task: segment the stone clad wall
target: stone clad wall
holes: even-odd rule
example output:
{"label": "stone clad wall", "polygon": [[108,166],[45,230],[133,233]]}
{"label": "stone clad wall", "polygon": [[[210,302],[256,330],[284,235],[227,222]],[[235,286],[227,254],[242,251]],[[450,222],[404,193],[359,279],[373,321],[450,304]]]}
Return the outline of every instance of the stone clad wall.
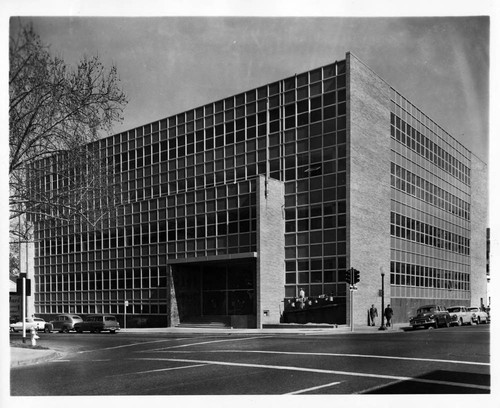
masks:
{"label": "stone clad wall", "polygon": [[282,311],[282,303],[284,296],[285,270],[284,233],[284,185],[280,180],[268,179],[268,193],[266,198],[265,176],[259,176],[257,192],[257,224],[258,238],[257,247],[258,251],[256,288],[257,298],[257,328],[261,328],[263,324],[275,324],[280,322],[280,315]]}
{"label": "stone clad wall", "polygon": [[471,226],[470,256],[471,266],[471,306],[481,306],[481,297],[485,306],[488,305],[487,292],[486,259],[486,230],[488,226],[488,178],[487,165],[480,160],[476,156],[472,155],[471,160],[471,218],[470,222]]}
{"label": "stone clad wall", "polygon": [[[390,87],[368,67],[351,54],[347,54],[348,90],[348,137],[347,141],[348,145],[348,227],[347,231],[348,251],[347,268],[353,267],[360,271],[360,282],[354,294],[354,325],[367,325],[367,312],[371,304],[375,304],[381,317],[381,300],[379,293],[381,286],[381,267],[385,274],[385,304],[390,303],[390,199],[391,195],[390,176]],[[350,324],[348,312],[347,324]]]}

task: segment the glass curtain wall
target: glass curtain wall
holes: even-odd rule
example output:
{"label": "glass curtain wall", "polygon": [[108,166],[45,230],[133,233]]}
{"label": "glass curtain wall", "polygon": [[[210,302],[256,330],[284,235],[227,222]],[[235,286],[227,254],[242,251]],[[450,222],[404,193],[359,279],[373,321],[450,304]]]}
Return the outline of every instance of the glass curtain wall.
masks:
{"label": "glass curtain wall", "polygon": [[[286,254],[286,296],[295,296],[301,287],[310,295],[329,294],[345,297],[345,286],[338,274],[346,266],[346,83],[345,60],[226,98],[101,140],[92,145],[106,164],[112,166],[120,203],[115,212],[93,228],[86,224],[36,221],[35,306],[38,313],[123,313],[123,302],[129,300],[128,314],[166,314],[166,266],[170,259],[189,258],[256,252],[256,175],[267,174],[285,182]],[[47,158],[37,164],[49,174],[53,163]],[[58,187],[40,179],[39,188],[49,189]]]}
{"label": "glass curtain wall", "polygon": [[391,206],[391,296],[411,298],[433,298],[466,300],[470,298],[470,152],[396,91],[391,91],[391,185],[393,190]]}

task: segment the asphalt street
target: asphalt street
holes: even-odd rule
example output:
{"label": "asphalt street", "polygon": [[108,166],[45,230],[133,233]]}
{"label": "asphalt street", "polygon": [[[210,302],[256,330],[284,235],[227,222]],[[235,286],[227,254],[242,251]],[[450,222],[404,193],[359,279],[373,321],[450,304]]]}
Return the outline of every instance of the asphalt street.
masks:
{"label": "asphalt street", "polygon": [[315,332],[295,334],[281,333],[171,333],[65,334],[43,334],[39,343],[61,353],[59,358],[45,363],[11,369],[11,396],[145,395],[246,395],[321,394],[490,394],[490,340],[489,325],[445,328],[435,330],[395,331],[384,333],[349,333],[329,335]]}

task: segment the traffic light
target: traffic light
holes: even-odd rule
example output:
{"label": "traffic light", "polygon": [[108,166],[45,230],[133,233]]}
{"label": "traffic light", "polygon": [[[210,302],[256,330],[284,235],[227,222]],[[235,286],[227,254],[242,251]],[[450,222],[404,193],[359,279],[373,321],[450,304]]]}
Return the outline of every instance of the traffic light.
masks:
{"label": "traffic light", "polygon": [[349,284],[350,286],[351,282],[351,269],[345,271],[345,282]]}
{"label": "traffic light", "polygon": [[359,270],[354,269],[353,278],[353,283],[355,284],[359,282],[360,280],[360,274]]}

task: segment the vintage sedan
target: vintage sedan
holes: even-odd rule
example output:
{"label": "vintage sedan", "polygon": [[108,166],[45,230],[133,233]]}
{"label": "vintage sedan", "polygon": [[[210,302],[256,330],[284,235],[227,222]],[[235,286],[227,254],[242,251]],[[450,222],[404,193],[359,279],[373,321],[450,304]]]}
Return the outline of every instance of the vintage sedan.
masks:
{"label": "vintage sedan", "polygon": [[489,322],[489,317],[487,313],[480,308],[478,307],[469,307],[468,310],[472,315],[472,321],[477,324],[481,324],[481,323],[485,324]]}
{"label": "vintage sedan", "polygon": [[[25,325],[26,331],[30,331],[33,326],[37,331],[49,331],[47,322],[43,319],[35,317],[36,318],[26,318],[25,321]],[[20,321],[10,324],[10,331],[15,332],[22,331],[23,327],[23,325],[22,321]]]}
{"label": "vintage sedan", "polygon": [[410,318],[410,324],[413,329],[418,327],[437,328],[440,326],[450,327],[451,319],[449,312],[444,306],[438,305],[426,305],[418,308],[416,316]]}
{"label": "vintage sedan", "polygon": [[74,328],[78,333],[82,333],[84,331],[88,331],[92,333],[99,333],[102,331],[108,331],[111,333],[115,333],[120,330],[120,326],[115,316],[111,315],[103,314],[89,315],[81,322],[76,323]]}
{"label": "vintage sedan", "polygon": [[78,315],[68,314],[61,314],[56,316],[56,318],[50,322],[53,329],[58,331],[61,333],[67,333],[72,330],[74,330],[74,326],[77,322],[81,322],[82,318]]}
{"label": "vintage sedan", "polygon": [[450,315],[451,319],[451,324],[454,325],[460,326],[464,324],[473,324],[472,314],[466,306],[455,306],[451,307],[448,307],[448,311]]}

